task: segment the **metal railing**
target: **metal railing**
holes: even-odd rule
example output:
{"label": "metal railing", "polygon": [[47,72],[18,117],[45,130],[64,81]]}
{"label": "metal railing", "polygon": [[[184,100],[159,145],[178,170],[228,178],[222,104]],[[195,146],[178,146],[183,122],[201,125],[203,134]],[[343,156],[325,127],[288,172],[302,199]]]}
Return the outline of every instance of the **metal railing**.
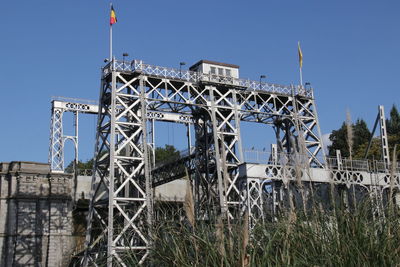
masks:
{"label": "metal railing", "polygon": [[293,166],[297,164],[303,166],[307,164],[309,158],[307,155],[297,154],[299,153],[294,154],[280,153],[274,153],[267,151],[263,151],[251,149],[251,150],[243,150],[244,160],[246,163],[265,164],[286,165]]}
{"label": "metal railing", "polygon": [[338,162],[337,158],[333,157],[327,157],[326,160],[326,164],[328,168],[333,169],[353,170],[354,171],[369,171],[371,170],[370,165],[368,160],[351,160],[346,158],[342,158],[341,162]]}
{"label": "metal railing", "polygon": [[60,101],[65,102],[70,102],[83,104],[94,105],[98,105],[98,101],[86,99],[73,98],[57,96],[52,96],[51,99],[52,100]]}
{"label": "metal railing", "polygon": [[[244,160],[246,163],[265,164],[269,164],[295,166],[296,164],[302,166],[308,162],[309,156],[307,155],[280,153],[272,153],[267,151],[253,150],[244,150]],[[363,160],[355,159],[351,160],[347,158],[342,158],[340,163],[336,157],[326,157],[324,161],[321,158],[321,162],[325,162],[326,167],[330,169],[337,170],[359,171],[374,172],[381,172],[383,173],[388,171],[383,161],[373,160]],[[399,172],[400,168],[400,162],[397,162],[395,172]]]}
{"label": "metal railing", "polygon": [[288,86],[276,84],[254,81],[247,79],[242,79],[226,76],[222,76],[209,73],[209,74],[178,69],[146,64],[141,60],[134,60],[130,62],[115,60],[107,64],[103,69],[104,73],[108,73],[112,65],[114,70],[121,71],[140,71],[145,74],[159,77],[176,79],[193,82],[210,82],[231,85],[244,88],[244,90],[254,90],[287,95],[299,95],[309,97],[313,97],[312,88],[305,88],[301,86]]}

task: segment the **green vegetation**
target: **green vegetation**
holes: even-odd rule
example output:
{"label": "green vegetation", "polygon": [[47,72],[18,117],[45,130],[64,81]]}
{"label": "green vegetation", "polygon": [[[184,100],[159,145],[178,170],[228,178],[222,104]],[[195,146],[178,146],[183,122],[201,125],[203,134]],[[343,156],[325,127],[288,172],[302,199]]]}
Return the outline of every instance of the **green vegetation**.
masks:
{"label": "green vegetation", "polygon": [[[178,159],[180,154],[173,145],[165,145],[165,147],[157,147],[155,150],[155,163]],[[90,160],[84,161],[86,162],[78,161],[77,168],[80,170],[92,170],[93,166],[93,159],[88,159]],[[73,173],[74,167],[74,161],[71,161],[65,169],[65,172],[69,173]]]}
{"label": "green vegetation", "polygon": [[[358,119],[355,124],[351,124],[351,129],[353,134],[352,143],[352,155],[353,159],[363,159],[368,146],[369,141],[371,137],[371,133],[368,128],[366,122],[362,119]],[[341,128],[332,132],[329,138],[333,142],[328,148],[330,156],[336,156],[336,150],[340,150],[343,157],[350,157],[349,148],[348,131],[346,122],[343,122]],[[390,113],[390,118],[386,120],[389,148],[392,152],[395,144],[400,144],[400,115],[395,105],[392,106]],[[374,137],[367,158],[370,159],[381,160],[381,146],[379,137]],[[379,133],[379,129],[378,128],[375,134]]]}
{"label": "green vegetation", "polygon": [[[217,218],[210,220],[195,221],[193,213],[194,207],[193,196],[185,198],[184,211],[176,211],[177,216],[171,216],[171,209],[164,211],[171,220],[158,220],[150,231],[152,240],[152,245],[146,266],[185,266],[189,267],[204,266],[248,267],[253,266],[400,266],[400,210],[391,202],[377,215],[377,205],[367,200],[357,204],[356,209],[340,204],[329,210],[323,210],[317,204],[306,213],[300,209],[296,210],[288,208],[271,221],[260,223],[250,233],[245,215],[239,220],[228,221]],[[344,122],[340,129],[333,131],[330,137],[332,144],[329,148],[329,154],[334,157],[336,149],[342,150],[342,157],[349,157],[349,143],[351,144],[354,159],[362,159],[372,135],[363,119],[359,119],[349,127]],[[400,115],[394,105],[390,113],[390,118],[386,121],[390,151],[400,142]],[[156,148],[155,162],[162,162],[179,157],[179,152],[172,146],[167,145],[163,148]],[[368,155],[369,159],[380,159],[380,138],[373,138],[372,146]],[[128,266],[138,266],[138,256],[134,249],[123,256]],[[348,139],[349,133],[353,136],[350,143]],[[100,265],[107,260],[102,258]]]}
{"label": "green vegetation", "polygon": [[[80,170],[91,170],[93,167],[93,159],[89,159],[91,160],[87,160],[86,162],[78,161],[77,168]],[[71,161],[65,169],[65,172],[69,173],[73,173],[74,167],[74,161]]]}
{"label": "green vegetation", "polygon": [[[246,220],[232,223],[197,221],[194,226],[186,220],[180,222],[164,221],[157,223],[152,233],[153,239],[153,246],[148,259],[148,266],[230,266],[234,267],[265,266],[398,266],[400,262],[400,218],[397,210],[392,207],[387,207],[385,217],[376,218],[372,214],[373,207],[367,202],[355,209],[350,211],[344,207],[337,207],[334,211],[324,212],[319,210],[309,214],[305,214],[299,211],[288,211],[283,214],[274,222],[268,222],[257,225],[252,233],[248,233]],[[129,262],[129,266],[136,266],[137,262],[134,252],[125,255],[125,260]]]}
{"label": "green vegetation", "polygon": [[175,160],[175,159],[179,158],[180,153],[178,152],[174,146],[170,145],[165,145],[165,147],[164,148],[160,147],[157,147],[155,150],[155,161],[156,163]]}

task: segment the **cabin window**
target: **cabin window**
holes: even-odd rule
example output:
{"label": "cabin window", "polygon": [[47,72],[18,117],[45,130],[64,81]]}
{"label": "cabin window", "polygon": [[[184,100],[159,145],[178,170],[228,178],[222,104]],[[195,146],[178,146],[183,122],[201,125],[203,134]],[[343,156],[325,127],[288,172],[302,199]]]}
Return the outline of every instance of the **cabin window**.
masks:
{"label": "cabin window", "polygon": [[230,69],[226,69],[225,72],[227,77],[231,77],[231,70]]}
{"label": "cabin window", "polygon": [[218,68],[218,75],[223,76],[224,75],[223,72],[224,72],[223,68]]}
{"label": "cabin window", "polygon": [[216,68],[214,67],[210,67],[210,70],[211,74],[216,74]]}

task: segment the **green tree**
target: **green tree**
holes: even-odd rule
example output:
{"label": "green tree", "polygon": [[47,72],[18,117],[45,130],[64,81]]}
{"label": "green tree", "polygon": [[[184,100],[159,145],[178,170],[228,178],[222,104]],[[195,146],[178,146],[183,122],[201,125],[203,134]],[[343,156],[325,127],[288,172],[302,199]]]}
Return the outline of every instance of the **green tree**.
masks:
{"label": "green tree", "polygon": [[355,125],[353,125],[354,137],[354,141],[353,139],[354,145],[354,151],[356,151],[362,144],[367,143],[368,143],[371,137],[371,132],[370,132],[366,123],[363,119],[358,119]]}
{"label": "green tree", "polygon": [[155,151],[155,161],[156,163],[161,162],[172,160],[179,158],[180,154],[179,151],[177,151],[175,147],[171,145],[165,145],[165,147],[164,148],[160,147],[157,147]]}
{"label": "green tree", "polygon": [[[333,142],[328,148],[330,156],[336,156],[336,150],[340,150],[343,157],[349,157],[349,153],[347,133],[346,124],[344,121],[341,128],[337,130],[333,130],[329,138]],[[367,126],[366,122],[362,119],[357,119],[356,123],[351,125],[353,132],[353,151],[357,152],[353,156],[357,159],[358,153],[357,153],[360,148],[364,143],[368,143],[370,138],[371,138],[371,134]]]}
{"label": "green tree", "polygon": [[[179,158],[180,154],[180,152],[176,150],[175,146],[169,145],[165,145],[165,147],[157,147],[155,151],[155,161],[156,163],[163,162],[171,160],[171,161]],[[79,161],[78,160],[77,168],[81,170],[86,169],[92,170],[93,166],[93,159],[91,159],[85,162]],[[69,173],[73,173],[74,167],[74,161],[71,161],[65,169],[65,172]]]}
{"label": "green tree", "polygon": [[395,105],[393,105],[391,110],[390,113],[390,118],[386,120],[387,132],[388,135],[400,135],[400,115]]}
{"label": "green tree", "polygon": [[[78,160],[77,169],[83,170],[84,169],[92,169],[93,167],[93,159],[91,159],[85,162],[79,161]],[[73,173],[74,167],[74,161],[71,161],[65,169],[65,172],[68,173]]]}
{"label": "green tree", "polygon": [[[372,141],[372,143],[367,155],[367,158],[371,160],[380,160],[381,158],[382,151],[381,146],[381,142],[380,137],[374,137]],[[357,150],[354,153],[354,158],[357,159],[363,159],[369,143],[369,141],[367,141],[359,146]]]}
{"label": "green tree", "polygon": [[331,156],[335,156],[336,154],[336,150],[340,150],[343,156],[347,155],[348,157],[349,153],[347,141],[347,137],[346,124],[344,121],[342,125],[338,130],[333,130],[329,137],[329,138],[332,143],[328,147],[329,155]]}

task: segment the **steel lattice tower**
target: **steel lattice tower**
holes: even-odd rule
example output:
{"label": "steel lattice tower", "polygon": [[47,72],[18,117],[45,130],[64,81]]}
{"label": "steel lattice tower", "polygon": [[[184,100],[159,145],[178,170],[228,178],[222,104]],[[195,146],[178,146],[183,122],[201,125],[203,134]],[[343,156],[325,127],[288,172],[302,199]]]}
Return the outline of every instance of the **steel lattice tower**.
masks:
{"label": "steel lattice tower", "polygon": [[[115,264],[125,265],[125,253],[131,250],[136,251],[142,262],[146,259],[151,242],[149,231],[153,221],[152,202],[152,185],[155,181],[156,173],[150,167],[147,121],[154,120],[185,121],[195,126],[194,177],[196,204],[196,218],[207,219],[220,215],[224,218],[236,218],[247,200],[242,191],[247,189],[239,180],[239,166],[243,161],[240,128],[240,122],[244,121],[271,125],[276,131],[278,151],[287,153],[302,152],[307,153],[307,165],[312,166],[323,167],[320,157],[322,146],[312,90],[301,87],[283,86],[202,73],[148,65],[136,59],[131,65],[124,62],[114,61],[103,68],[100,93],[94,170],[85,257],[86,263],[94,264],[99,258],[107,259],[108,266]],[[298,144],[304,140],[304,147]],[[159,183],[164,178],[157,178]]]}

